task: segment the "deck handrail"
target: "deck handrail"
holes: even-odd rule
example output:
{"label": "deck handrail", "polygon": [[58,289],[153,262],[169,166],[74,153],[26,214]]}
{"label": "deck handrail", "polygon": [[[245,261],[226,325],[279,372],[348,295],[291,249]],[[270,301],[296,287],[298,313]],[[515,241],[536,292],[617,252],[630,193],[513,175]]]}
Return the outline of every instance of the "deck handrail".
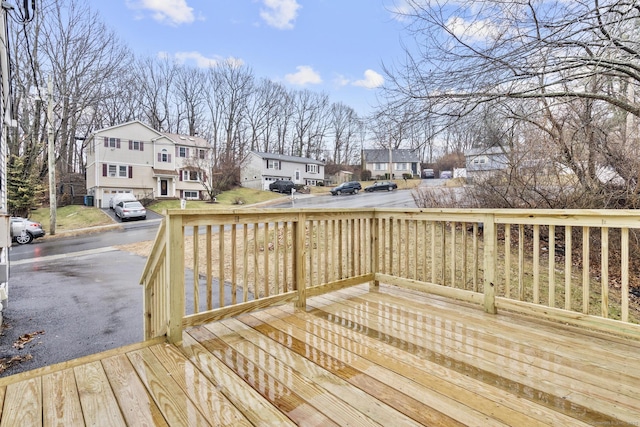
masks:
{"label": "deck handrail", "polygon": [[[244,208],[225,210],[168,210],[141,279],[145,287],[145,339],[166,334],[172,342],[180,342],[183,328],[286,302],[304,307],[307,297],[362,283],[388,283],[477,303],[491,314],[502,308],[566,319],[571,322],[632,335],[637,334],[637,313],[630,313],[629,294],[629,234],[640,228],[640,214],[630,210],[503,210],[481,209],[259,209]],[[609,281],[614,252],[620,273],[613,286]],[[597,257],[601,268],[592,272]],[[595,289],[595,277],[600,277],[599,289]]]}

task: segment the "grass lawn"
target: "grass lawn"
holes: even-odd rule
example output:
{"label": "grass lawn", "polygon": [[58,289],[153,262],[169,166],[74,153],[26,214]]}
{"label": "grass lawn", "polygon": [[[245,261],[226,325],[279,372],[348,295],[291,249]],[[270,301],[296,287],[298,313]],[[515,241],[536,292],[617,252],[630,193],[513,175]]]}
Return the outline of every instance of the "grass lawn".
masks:
{"label": "grass lawn", "polygon": [[[113,219],[98,208],[79,205],[70,205],[57,208],[56,225],[56,232],[76,230],[82,228],[113,224]],[[205,208],[210,209],[218,209],[248,205],[285,197],[281,194],[244,188],[238,188],[219,195],[216,203],[210,203],[203,201],[187,201],[187,209]],[[30,219],[41,223],[48,233],[50,225],[50,209],[46,207],[31,211]],[[180,200],[168,200],[151,204],[148,209],[161,213],[166,209],[180,209]]]}
{"label": "grass lawn", "polygon": [[[88,227],[112,224],[113,220],[109,216],[99,209],[80,205],[71,205],[57,208],[56,223],[56,231],[68,231]],[[50,220],[50,208],[40,208],[35,210],[31,214],[30,219],[41,223],[46,231],[49,232]]]}

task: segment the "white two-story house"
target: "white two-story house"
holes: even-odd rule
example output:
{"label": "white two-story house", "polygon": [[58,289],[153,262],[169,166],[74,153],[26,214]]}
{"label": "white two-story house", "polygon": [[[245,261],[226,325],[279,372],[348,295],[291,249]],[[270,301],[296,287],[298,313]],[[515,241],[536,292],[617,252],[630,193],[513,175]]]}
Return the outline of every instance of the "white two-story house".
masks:
{"label": "white two-story house", "polygon": [[408,149],[362,149],[362,169],[371,171],[373,179],[378,179],[378,177],[386,176],[392,179],[401,179],[405,173],[414,176],[421,176],[420,160],[418,150]]}
{"label": "white two-story house", "polygon": [[264,190],[269,190],[269,184],[277,180],[290,180],[297,184],[314,186],[321,182],[324,182],[324,162],[307,158],[277,154],[250,151],[242,166],[240,177],[242,187]]}
{"label": "white two-story house", "polygon": [[95,131],[90,136],[85,147],[87,194],[94,197],[94,205],[105,208],[109,206],[109,201],[116,193],[132,193],[138,198],[160,199],[167,198],[205,199],[207,195],[202,182],[207,179],[210,168],[210,147],[206,140],[198,137],[158,132],[138,120]]}

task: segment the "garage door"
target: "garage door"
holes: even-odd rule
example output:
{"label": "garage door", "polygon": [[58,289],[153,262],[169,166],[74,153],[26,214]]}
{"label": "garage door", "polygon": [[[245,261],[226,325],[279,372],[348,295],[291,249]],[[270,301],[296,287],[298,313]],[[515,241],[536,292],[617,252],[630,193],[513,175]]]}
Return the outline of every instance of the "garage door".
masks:
{"label": "garage door", "polygon": [[110,189],[107,189],[103,190],[103,198],[102,196],[100,207],[103,208],[109,208],[110,206],[110,201],[116,194],[123,193],[130,193],[133,191],[131,190],[124,190],[120,189],[116,190],[115,189],[109,190]]}

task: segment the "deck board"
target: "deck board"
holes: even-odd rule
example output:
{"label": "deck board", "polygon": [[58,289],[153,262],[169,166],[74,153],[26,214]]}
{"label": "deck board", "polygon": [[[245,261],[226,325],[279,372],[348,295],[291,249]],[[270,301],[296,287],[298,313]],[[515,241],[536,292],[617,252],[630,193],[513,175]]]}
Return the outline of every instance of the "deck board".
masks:
{"label": "deck board", "polygon": [[[238,323],[222,322],[205,326],[213,333],[225,340],[229,339],[235,343],[226,341],[246,357],[251,358],[253,363],[260,364],[282,383],[291,383],[294,390],[313,407],[317,408],[338,425],[364,426],[381,425],[377,421],[356,410],[337,397],[332,394],[319,385],[313,375],[314,371],[305,369],[305,365],[292,368],[290,360],[283,360],[269,352],[268,350],[282,347],[276,342],[271,340],[267,343],[265,339],[262,344],[268,348],[263,348],[242,335],[243,325]],[[251,329],[245,325],[246,330]],[[241,340],[234,339],[239,336]]]}
{"label": "deck board", "polygon": [[[477,411],[489,411],[498,423],[503,423],[498,425],[516,425],[539,426],[546,425],[557,418],[542,421],[520,412],[523,405],[521,399],[511,399],[510,395],[487,386],[478,385],[470,386],[468,377],[452,372],[409,353],[400,353],[393,346],[365,337],[357,337],[365,348],[359,354],[387,369],[404,376],[418,383],[425,388],[453,400],[450,405],[454,414],[459,414],[458,410],[466,405]],[[305,321],[329,330],[333,330],[331,323],[322,321],[313,316],[305,317]],[[483,420],[483,425],[490,425],[495,424],[493,420]],[[298,324],[301,319],[295,318],[287,320]],[[476,415],[476,420],[481,419],[481,415]],[[345,338],[354,339],[347,334]]]}
{"label": "deck board", "polygon": [[[444,311],[439,313],[435,307],[432,315],[425,316],[420,312],[427,325],[435,318],[437,322],[433,327],[421,328],[411,322],[405,325],[413,331],[401,336],[396,345],[400,348],[413,347],[412,351],[424,357],[452,367],[462,373],[492,383],[500,384],[506,389],[516,391],[517,396],[555,408],[559,411],[575,416],[588,423],[606,424],[618,419],[632,424],[637,414],[637,399],[627,398],[609,390],[596,387],[569,376],[564,372],[554,372],[536,368],[534,358],[524,355],[510,347],[513,341],[504,340],[502,348],[492,348],[484,334],[484,330],[499,330],[493,324],[497,318],[493,316],[481,323],[460,320],[461,312]],[[409,304],[405,299],[402,306],[392,305],[392,309],[381,307],[377,296],[370,294],[365,297],[369,304],[358,305],[357,301],[346,302],[337,295],[326,296],[334,303],[329,306],[330,314],[335,318],[353,319],[354,313],[363,312],[380,313],[388,318],[395,316],[402,322],[415,318],[412,310],[404,308]],[[368,326],[373,329],[374,334],[398,338],[399,332],[389,329],[388,322],[382,324],[374,322]],[[435,343],[433,349],[420,346],[420,341]],[[523,340],[527,338],[520,330],[515,337]],[[473,342],[466,341],[468,337],[474,337]],[[480,325],[477,331],[473,328],[474,324]],[[385,297],[382,304],[389,304]],[[398,327],[395,320],[394,327]]]}
{"label": "deck board", "polygon": [[[534,330],[523,335],[522,332],[512,327],[511,316],[497,316],[490,320],[497,326],[488,330],[484,325],[481,331],[471,331],[470,325],[476,324],[480,319],[462,315],[449,318],[451,322],[459,322],[458,328],[463,327],[467,329],[463,335],[465,339],[475,335],[478,344],[469,352],[469,357],[487,359],[494,357],[501,367],[522,372],[538,381],[543,379],[560,387],[557,391],[575,395],[576,391],[585,397],[580,401],[594,409],[593,403],[584,403],[594,398],[603,399],[602,412],[617,416],[627,407],[632,409],[629,420],[635,416],[640,392],[640,379],[636,380],[637,372],[632,372],[637,365],[629,362],[636,358],[637,347],[617,345],[611,342],[605,337],[590,336],[588,340],[567,340],[558,338],[552,329],[547,329],[547,334],[541,334]],[[406,303],[405,299],[396,301],[404,306],[421,308],[419,303]],[[511,338],[507,335],[499,336],[499,340],[493,340],[494,336],[504,330],[509,330]],[[456,351],[460,351],[460,342],[455,340],[450,344]],[[598,354],[598,364],[587,358],[589,354]],[[615,381],[607,381],[603,383],[602,378],[611,378],[611,373],[617,373]],[[409,319],[414,315],[410,312],[403,312],[403,319]],[[521,342],[514,346],[513,336],[520,337]],[[504,376],[503,370],[497,367],[495,373]],[[442,318],[448,314],[441,310],[438,314]],[[540,323],[530,325],[540,328]],[[370,300],[371,296],[366,296],[364,300]],[[606,349],[606,351],[596,351],[595,349]],[[532,388],[536,384],[528,383]]]}
{"label": "deck board", "polygon": [[0,427],[5,427],[34,425],[35,426],[42,425],[42,402],[41,397],[42,393],[41,386],[41,378],[36,378],[19,381],[8,385],[7,384],[3,406],[2,419],[0,423]]}
{"label": "deck board", "polygon": [[2,379],[0,386],[0,426],[81,425],[229,426],[267,425],[436,426],[550,426],[637,425],[640,415],[640,342],[506,312],[491,315],[471,304],[382,284],[377,291],[361,285],[308,299],[306,311],[283,305],[188,329],[178,347],[157,340]]}
{"label": "deck board", "polygon": [[167,371],[161,363],[149,349],[145,348],[131,352],[127,355],[146,388],[150,393],[164,417],[169,425],[176,426],[205,426],[209,425],[206,419],[200,412],[194,403],[179,386],[173,378],[173,372]]}
{"label": "deck board", "polygon": [[128,425],[154,425],[159,427],[168,425],[154,401],[148,392],[125,354],[105,358],[102,363],[123,415]]}
{"label": "deck board", "polygon": [[253,425],[268,425],[291,426],[295,425],[291,420],[273,406],[257,391],[244,381],[239,379],[234,372],[215,357],[200,343],[189,334],[184,334],[181,350],[186,354],[190,361],[200,369],[209,379],[247,418]]}
{"label": "deck board", "polygon": [[121,413],[114,394],[106,375],[100,362],[96,361],[73,368],[85,422],[88,425],[117,426],[126,426],[126,423]]}
{"label": "deck board", "polygon": [[43,419],[44,426],[83,426],[84,422],[78,390],[77,390],[75,377],[72,369],[65,369],[60,371],[51,373],[43,376],[42,381]]}
{"label": "deck board", "polygon": [[364,391],[352,386],[346,381],[334,375],[297,353],[267,337],[245,324],[235,319],[222,322],[228,327],[270,354],[277,359],[286,361],[296,371],[304,373],[327,392],[339,398],[355,410],[359,411],[370,419],[384,426],[392,425],[400,427],[404,426],[413,427],[420,425],[415,421],[391,407],[382,403]]}
{"label": "deck board", "polygon": [[175,373],[172,377],[210,423],[217,426],[251,426],[251,424],[242,414],[209,380],[196,366],[186,360],[185,356],[177,351],[174,346],[168,345],[156,346],[149,348],[159,360],[167,371]]}

